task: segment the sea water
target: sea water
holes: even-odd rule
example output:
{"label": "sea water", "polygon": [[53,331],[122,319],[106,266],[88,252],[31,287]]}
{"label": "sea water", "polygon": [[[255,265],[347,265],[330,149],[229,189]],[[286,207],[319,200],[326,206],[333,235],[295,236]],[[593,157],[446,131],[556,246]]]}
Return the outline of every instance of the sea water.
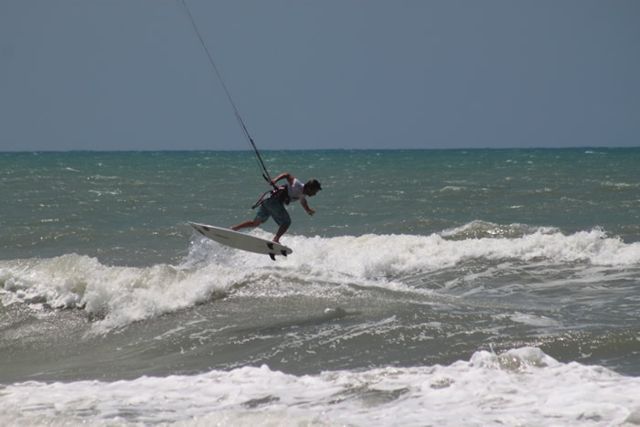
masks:
{"label": "sea water", "polygon": [[[318,212],[312,218],[298,205],[288,206],[294,223],[282,240],[294,253],[278,260],[225,247],[195,234],[187,220],[227,227],[255,216],[250,207],[267,187],[251,152],[0,153],[0,423],[4,425],[446,425],[640,425],[640,149],[579,148],[551,150],[333,151],[263,152],[271,174],[287,171],[304,180],[317,177],[324,189],[308,202]],[[269,239],[277,227],[271,220],[250,234]]]}

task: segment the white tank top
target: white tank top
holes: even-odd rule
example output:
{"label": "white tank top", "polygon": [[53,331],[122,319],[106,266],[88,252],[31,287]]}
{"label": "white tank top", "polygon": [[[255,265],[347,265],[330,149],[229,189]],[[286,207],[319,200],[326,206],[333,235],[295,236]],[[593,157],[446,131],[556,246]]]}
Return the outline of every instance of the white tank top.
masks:
{"label": "white tank top", "polygon": [[303,192],[304,185],[301,181],[296,178],[295,177],[291,186],[287,181],[286,188],[287,186],[288,195],[291,201],[295,201],[306,198]]}

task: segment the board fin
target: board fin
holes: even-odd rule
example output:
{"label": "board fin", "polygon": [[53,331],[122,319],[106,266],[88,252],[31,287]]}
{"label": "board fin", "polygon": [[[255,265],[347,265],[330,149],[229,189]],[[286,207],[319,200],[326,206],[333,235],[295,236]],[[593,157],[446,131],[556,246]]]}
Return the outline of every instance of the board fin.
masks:
{"label": "board fin", "polygon": [[269,257],[274,261],[276,260],[275,255],[274,253],[269,253]]}

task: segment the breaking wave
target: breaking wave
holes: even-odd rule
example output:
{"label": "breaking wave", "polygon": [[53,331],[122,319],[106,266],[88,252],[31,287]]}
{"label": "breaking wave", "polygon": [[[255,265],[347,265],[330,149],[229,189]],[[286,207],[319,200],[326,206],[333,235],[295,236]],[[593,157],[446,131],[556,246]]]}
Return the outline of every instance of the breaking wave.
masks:
{"label": "breaking wave", "polygon": [[[69,254],[53,258],[0,261],[0,297],[3,304],[27,304],[36,309],[82,309],[96,321],[96,330],[107,330],[196,305],[227,294],[235,288],[271,280],[276,277],[298,283],[354,284],[363,287],[380,287],[393,291],[413,292],[418,289],[403,277],[434,272],[472,261],[493,265],[505,260],[527,263],[547,263],[551,265],[584,264],[596,266],[640,267],[640,243],[627,243],[598,229],[566,235],[555,229],[516,225],[502,226],[481,222],[474,222],[459,228],[428,236],[412,235],[375,235],[324,237],[288,236],[286,243],[294,249],[294,254],[273,263],[268,257],[232,250],[195,235],[191,243],[189,253],[179,265],[159,264],[147,267],[109,266],[85,255]],[[267,233],[255,229],[256,236],[267,237]]]}

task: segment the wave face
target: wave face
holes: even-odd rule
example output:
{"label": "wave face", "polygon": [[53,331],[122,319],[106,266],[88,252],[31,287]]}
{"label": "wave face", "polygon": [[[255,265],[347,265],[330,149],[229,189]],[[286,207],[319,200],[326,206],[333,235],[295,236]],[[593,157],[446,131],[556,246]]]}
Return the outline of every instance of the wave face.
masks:
{"label": "wave face", "polygon": [[107,382],[89,381],[54,383],[29,382],[4,387],[0,401],[1,419],[13,424],[71,425],[88,422],[93,425],[130,425],[171,424],[191,426],[220,425],[394,425],[419,426],[427,424],[447,426],[470,425],[476,426],[521,425],[640,425],[640,379],[625,377],[603,368],[571,363],[560,363],[537,348],[524,347],[497,354],[484,351],[475,352],[468,361],[460,361],[444,366],[372,369],[363,371],[334,371],[313,375],[297,376],[271,370],[267,366],[238,368],[228,371],[213,371],[191,376],[143,377],[130,381]]}

